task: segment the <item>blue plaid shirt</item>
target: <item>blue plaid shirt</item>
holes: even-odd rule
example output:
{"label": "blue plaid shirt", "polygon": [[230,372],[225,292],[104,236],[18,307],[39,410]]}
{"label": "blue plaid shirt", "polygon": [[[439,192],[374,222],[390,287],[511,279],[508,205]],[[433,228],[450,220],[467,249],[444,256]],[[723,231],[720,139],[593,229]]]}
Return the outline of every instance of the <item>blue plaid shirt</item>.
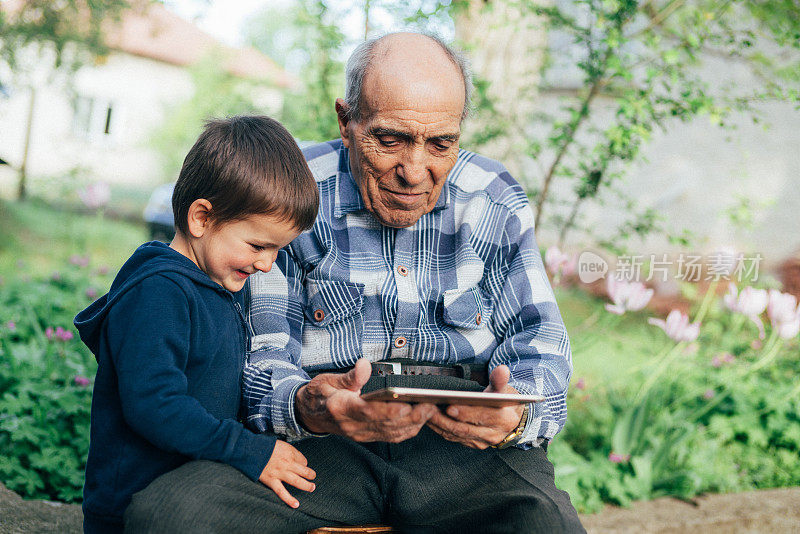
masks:
{"label": "blue plaid shirt", "polygon": [[308,371],[333,370],[353,366],[361,356],[376,361],[399,357],[439,363],[488,363],[490,370],[503,363],[511,367],[510,385],[523,393],[545,395],[546,402],[533,404],[520,445],[527,447],[553,437],[565,423],[567,386],[571,373],[571,354],[568,338],[534,237],[533,214],[523,189],[499,163],[462,149],[434,208],[410,227],[398,229],[382,226],[365,208],[349,168],[348,150],[337,140],[306,148],[304,153],[320,189],[320,211],[314,226],[278,253],[277,269],[250,277],[251,299],[248,316],[254,336],[243,376],[248,423],[259,431],[272,431],[293,441],[311,435],[298,424],[293,405],[297,389],[309,380]]}

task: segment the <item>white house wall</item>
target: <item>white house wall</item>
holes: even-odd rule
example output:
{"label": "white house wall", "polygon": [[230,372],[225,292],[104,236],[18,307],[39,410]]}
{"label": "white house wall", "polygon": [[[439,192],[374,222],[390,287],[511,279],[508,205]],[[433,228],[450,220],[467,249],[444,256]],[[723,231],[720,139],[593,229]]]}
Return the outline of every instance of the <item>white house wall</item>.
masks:
{"label": "white house wall", "polygon": [[[667,227],[677,232],[685,227],[696,234],[695,251],[707,254],[724,247],[730,246],[742,251],[763,253],[766,265],[774,265],[783,258],[800,251],[800,130],[800,111],[791,103],[760,104],[762,123],[755,124],[744,114],[735,114],[729,121],[736,129],[726,130],[712,124],[707,116],[701,116],[689,123],[669,122],[665,132],[657,130],[643,148],[643,158],[627,174],[621,187],[628,197],[636,199],[638,209],[653,207],[665,219]],[[756,89],[755,81],[740,61],[707,58],[702,74],[712,91],[722,83],[732,80],[740,90]],[[586,205],[583,211],[586,223],[602,235],[630,216],[629,212],[613,203],[605,206]],[[736,228],[725,212],[738,202],[737,197],[750,198],[755,209],[752,229]],[[633,251],[646,254],[677,253],[682,247],[670,244],[664,235],[653,234],[643,244],[635,239],[629,242]],[[573,199],[572,182],[555,181],[552,189],[560,199]],[[543,93],[540,104],[543,109],[558,109],[560,102],[556,93]],[[543,228],[539,240],[545,244],[556,242],[558,234]],[[579,247],[588,245],[574,233],[568,236],[568,245]],[[611,102],[601,98],[596,103],[598,108],[611,109]],[[570,205],[557,210],[566,216]],[[534,167],[529,170],[534,176],[540,173]],[[543,161],[550,162],[550,154]]]}
{"label": "white house wall", "polygon": [[[63,81],[45,85],[37,84],[36,97],[28,162],[28,175],[34,177],[65,175],[75,168],[86,169],[87,179],[130,184],[153,184],[159,181],[159,164],[151,148],[147,146],[147,137],[163,119],[166,107],[191,96],[194,87],[186,69],[121,53],[111,53],[103,64],[83,67],[75,75],[70,86]],[[9,99],[0,102],[0,149],[8,161],[17,166],[21,164],[30,93],[25,87],[17,87]],[[112,106],[111,127],[108,134],[103,133],[102,121],[95,117],[93,130],[85,133],[74,131],[74,96]]]}
{"label": "white house wall", "polygon": [[[28,174],[33,181],[67,175],[74,170],[86,181],[106,181],[110,183],[149,188],[171,177],[163,177],[158,157],[149,142],[149,136],[164,120],[168,109],[191,97],[193,90],[192,78],[185,68],[119,52],[108,55],[101,63],[80,68],[69,85],[63,81],[36,84],[36,102],[28,161]],[[0,98],[0,156],[17,168],[22,160],[30,92],[26,87],[13,87],[10,98]],[[75,98],[81,99],[81,105],[93,100],[98,114],[91,120],[89,131],[75,131]],[[282,101],[280,91],[272,89],[261,89],[253,96],[268,114],[280,108]],[[5,195],[14,190],[8,173],[0,173],[0,188]],[[104,133],[105,113],[109,104],[113,108],[109,134]]]}

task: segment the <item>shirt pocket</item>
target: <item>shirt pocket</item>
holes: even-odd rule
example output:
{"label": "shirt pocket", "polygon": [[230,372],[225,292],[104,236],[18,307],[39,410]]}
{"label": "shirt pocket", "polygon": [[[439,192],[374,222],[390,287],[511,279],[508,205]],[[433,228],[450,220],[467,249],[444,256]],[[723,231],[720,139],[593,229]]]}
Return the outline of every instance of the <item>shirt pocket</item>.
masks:
{"label": "shirt pocket", "polygon": [[476,286],[465,289],[446,290],[443,295],[443,319],[445,323],[453,327],[474,330],[487,328],[493,312],[493,304],[490,298],[485,297],[479,288]]}
{"label": "shirt pocket", "polygon": [[310,370],[353,365],[361,355],[361,349],[364,323],[362,314],[364,285],[346,281],[310,279],[306,279],[306,304],[304,308],[304,314],[307,320],[304,326],[303,335],[302,366]]}

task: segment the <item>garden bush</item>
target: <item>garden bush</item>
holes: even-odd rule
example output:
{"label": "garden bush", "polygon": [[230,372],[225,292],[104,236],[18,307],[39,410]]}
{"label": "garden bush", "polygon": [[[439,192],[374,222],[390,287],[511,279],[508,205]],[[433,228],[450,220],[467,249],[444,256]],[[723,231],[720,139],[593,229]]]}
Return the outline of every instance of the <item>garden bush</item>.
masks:
{"label": "garden bush", "polygon": [[[687,499],[706,492],[730,492],[800,485],[800,385],[796,381],[800,368],[797,333],[782,339],[777,323],[762,340],[750,319],[709,300],[708,313],[694,341],[670,342],[654,349],[651,362],[618,377],[613,384],[594,384],[581,379],[574,380],[568,397],[569,417],[565,429],[552,443],[548,453],[555,466],[557,486],[569,492],[573,502],[581,512],[597,511],[606,502],[622,505],[666,495]],[[609,329],[620,319],[610,315],[598,328]]]}
{"label": "garden bush", "polygon": [[[10,489],[28,498],[42,498],[73,502],[80,500],[89,438],[89,421],[92,383],[96,368],[94,357],[80,341],[72,325],[73,316],[96,297],[100,288],[108,285],[107,268],[90,269],[87,257],[74,256],[68,266],[45,279],[32,279],[26,276],[7,277],[0,281],[0,450],[0,480]],[[18,271],[27,271],[25,263],[20,263]]]}

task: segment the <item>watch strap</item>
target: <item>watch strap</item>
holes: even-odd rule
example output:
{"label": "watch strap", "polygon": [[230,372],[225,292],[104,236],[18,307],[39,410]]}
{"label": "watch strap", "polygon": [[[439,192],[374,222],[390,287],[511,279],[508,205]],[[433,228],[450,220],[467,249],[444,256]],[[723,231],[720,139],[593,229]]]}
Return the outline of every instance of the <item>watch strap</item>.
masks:
{"label": "watch strap", "polygon": [[516,428],[511,431],[502,441],[492,446],[492,448],[503,449],[517,444],[525,429],[529,417],[530,405],[526,404],[524,407],[520,421]]}

